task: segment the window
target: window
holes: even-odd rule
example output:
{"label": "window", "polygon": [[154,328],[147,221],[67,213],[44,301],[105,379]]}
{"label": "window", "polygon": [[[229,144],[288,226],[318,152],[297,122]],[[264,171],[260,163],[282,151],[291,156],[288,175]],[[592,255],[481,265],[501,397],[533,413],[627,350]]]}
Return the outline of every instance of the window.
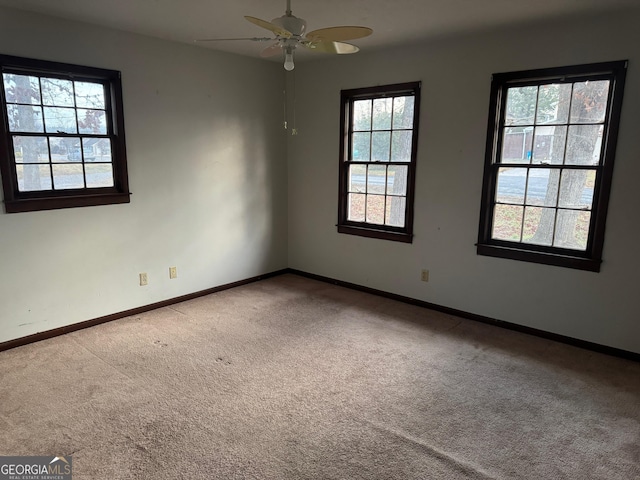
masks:
{"label": "window", "polygon": [[0,141],[0,171],[2,178],[6,213],[129,202],[120,73],[115,71],[0,55],[0,66],[2,70],[2,87],[0,91],[2,106]]}
{"label": "window", "polygon": [[480,254],[595,271],[599,271],[603,246],[606,215],[627,62],[614,62],[493,75],[478,249]]}
{"label": "window", "polygon": [[340,183],[338,232],[405,242],[412,242],[413,202],[420,95],[420,82],[341,91],[341,102]]}

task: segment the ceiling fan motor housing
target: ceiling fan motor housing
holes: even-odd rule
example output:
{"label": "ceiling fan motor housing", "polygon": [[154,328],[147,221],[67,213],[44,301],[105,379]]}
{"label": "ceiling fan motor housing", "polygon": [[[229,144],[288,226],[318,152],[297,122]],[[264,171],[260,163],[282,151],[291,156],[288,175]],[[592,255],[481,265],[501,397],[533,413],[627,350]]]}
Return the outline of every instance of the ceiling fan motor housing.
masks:
{"label": "ceiling fan motor housing", "polygon": [[279,26],[290,32],[297,37],[302,37],[305,32],[307,23],[303,19],[296,17],[292,15],[286,15],[273,19],[271,23]]}

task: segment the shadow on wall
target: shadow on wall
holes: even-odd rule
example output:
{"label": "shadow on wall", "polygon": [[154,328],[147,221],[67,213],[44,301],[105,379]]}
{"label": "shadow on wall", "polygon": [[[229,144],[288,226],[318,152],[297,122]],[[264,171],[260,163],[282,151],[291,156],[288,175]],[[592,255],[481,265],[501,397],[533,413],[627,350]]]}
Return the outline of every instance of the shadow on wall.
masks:
{"label": "shadow on wall", "polygon": [[[190,196],[188,200],[196,205],[191,214],[195,214],[193,229],[199,235],[190,237],[189,248],[192,255],[203,248],[218,250],[215,256],[234,265],[233,275],[241,277],[245,271],[249,276],[272,266],[276,257],[286,260],[286,221],[279,219],[286,218],[286,158],[279,150],[277,140],[261,118],[246,119],[239,116],[233,116],[218,120],[210,127],[215,136],[203,131],[197,143],[199,152],[194,167],[199,174],[193,176],[195,192],[209,192],[200,196]],[[211,266],[203,266],[212,270]]]}

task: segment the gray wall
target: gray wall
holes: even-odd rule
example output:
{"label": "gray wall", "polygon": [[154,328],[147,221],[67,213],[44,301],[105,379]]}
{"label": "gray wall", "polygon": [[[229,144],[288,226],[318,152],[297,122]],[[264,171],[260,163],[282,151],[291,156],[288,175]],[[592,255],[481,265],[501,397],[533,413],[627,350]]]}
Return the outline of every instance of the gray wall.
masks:
{"label": "gray wall", "polygon": [[[287,233],[286,142],[281,122],[281,94],[285,76],[278,65],[251,58],[222,54],[199,48],[0,8],[0,53],[114,69],[122,71],[130,189],[133,193],[130,204],[14,214],[0,213],[0,342],[67,325],[277,270],[287,266]],[[149,286],[138,286],[139,272],[148,272]],[[168,267],[178,268],[178,279],[169,280]]]}
{"label": "gray wall", "polygon": [[[640,107],[640,15],[632,14],[585,17],[436,40],[420,46],[335,58],[302,64],[296,74],[298,136],[289,138],[289,264],[290,267],[510,322],[640,353],[640,316],[637,309],[640,232],[637,210],[640,174]],[[595,273],[476,255],[474,243],[477,239],[491,73],[614,60],[629,59],[629,64],[601,273]],[[336,233],[338,187],[339,95],[341,89],[422,80],[422,96],[415,208],[415,238],[413,244],[403,244]],[[420,269],[430,269],[430,282],[420,282]]]}
{"label": "gray wall", "polygon": [[[638,13],[581,18],[442,39],[408,48],[297,62],[295,73],[298,136],[285,138],[281,126],[283,71],[278,64],[0,8],[0,49],[2,53],[122,70],[131,195],[131,204],[16,214],[0,214],[0,342],[183,295],[288,266],[486,316],[640,353],[640,324],[634,301],[638,288],[640,228],[637,218],[640,138],[636,132],[640,121],[640,19]],[[475,255],[491,73],[621,59],[630,59],[601,273],[592,273]],[[413,245],[336,234],[339,90],[415,80],[423,81],[420,140],[418,154],[415,235]],[[149,286],[138,287],[138,272],[149,273]],[[168,266],[178,266],[178,280],[168,279]],[[430,269],[430,282],[420,282],[420,269]]]}

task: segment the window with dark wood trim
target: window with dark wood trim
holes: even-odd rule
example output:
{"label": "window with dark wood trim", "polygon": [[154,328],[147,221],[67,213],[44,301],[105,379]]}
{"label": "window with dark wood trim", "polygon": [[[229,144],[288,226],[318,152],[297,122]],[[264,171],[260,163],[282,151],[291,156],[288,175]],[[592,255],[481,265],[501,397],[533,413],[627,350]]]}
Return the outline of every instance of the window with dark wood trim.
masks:
{"label": "window with dark wood trim", "polygon": [[605,226],[627,62],[618,61],[605,63],[497,74],[493,76],[492,83],[481,213],[477,251],[480,254],[599,272],[604,241]]}
{"label": "window with dark wood trim", "polygon": [[2,73],[0,135],[0,172],[2,176],[5,210],[9,213],[129,202],[121,81],[120,72],[89,67],[0,55],[0,66]]}
{"label": "window with dark wood trim", "polygon": [[413,211],[420,97],[420,82],[407,83],[341,91],[341,105],[338,232],[411,243],[413,230]]}

